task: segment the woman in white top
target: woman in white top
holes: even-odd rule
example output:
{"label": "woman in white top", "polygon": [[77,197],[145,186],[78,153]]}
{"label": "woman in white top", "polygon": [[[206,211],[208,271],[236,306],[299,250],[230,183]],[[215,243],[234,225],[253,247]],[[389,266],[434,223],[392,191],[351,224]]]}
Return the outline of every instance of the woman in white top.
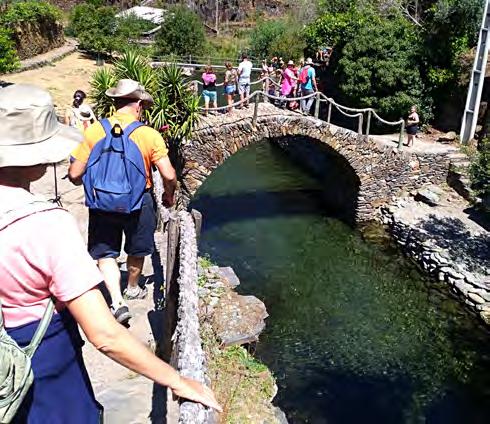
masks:
{"label": "woman in white top", "polygon": [[86,94],[81,90],[76,90],[73,96],[73,102],[71,107],[67,109],[65,116],[65,124],[78,129],[83,132],[90,125],[95,122],[96,118],[90,106],[82,102],[86,99]]}

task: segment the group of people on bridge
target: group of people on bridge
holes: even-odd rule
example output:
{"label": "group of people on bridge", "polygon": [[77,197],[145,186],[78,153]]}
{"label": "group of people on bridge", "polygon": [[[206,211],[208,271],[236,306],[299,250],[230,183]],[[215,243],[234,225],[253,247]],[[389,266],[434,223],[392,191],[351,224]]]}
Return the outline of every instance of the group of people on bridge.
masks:
{"label": "group of people on bridge", "polygon": [[[261,69],[260,78],[262,91],[267,94],[271,100],[279,106],[294,110],[298,110],[305,114],[309,114],[314,100],[313,94],[318,90],[315,67],[311,58],[300,61],[299,66],[295,65],[294,61],[290,60],[286,63],[280,58],[275,57],[269,62],[263,59]],[[226,97],[227,103],[226,112],[231,114],[234,108],[236,93],[241,97],[237,108],[247,108],[249,104],[248,100],[250,96],[252,82],[251,79],[253,64],[249,59],[247,54],[242,54],[242,60],[236,70],[230,62],[225,63],[226,69],[223,80],[223,93]],[[207,66],[201,76],[203,88],[202,95],[204,102],[204,115],[208,114],[210,103],[214,110],[218,110],[217,91],[218,78],[211,65]],[[297,97],[304,97],[299,104],[296,100],[288,100]]]}

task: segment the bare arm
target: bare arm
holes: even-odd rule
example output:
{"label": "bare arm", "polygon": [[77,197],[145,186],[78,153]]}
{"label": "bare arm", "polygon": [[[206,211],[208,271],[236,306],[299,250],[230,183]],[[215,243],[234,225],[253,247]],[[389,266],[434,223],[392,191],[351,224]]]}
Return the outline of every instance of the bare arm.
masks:
{"label": "bare arm", "polygon": [[177,183],[176,173],[167,155],[158,160],[155,164],[162,178],[163,182],[164,190],[163,201],[164,205],[168,207],[173,206],[174,202],[174,195]]}
{"label": "bare arm", "polygon": [[316,91],[318,91],[317,80],[316,82],[316,77],[313,77],[312,79],[312,83],[315,90]]}
{"label": "bare arm", "polygon": [[137,340],[122,326],[118,324],[110,312],[99,290],[93,289],[66,303],[67,307],[86,335],[91,344],[101,352],[120,364],[148,378],[161,385],[168,386],[176,396],[184,397],[211,407],[221,411],[221,408],[217,402],[212,391],[196,381],[182,377],[170,366],[156,357],[153,353]]}
{"label": "bare arm", "polygon": [[85,172],[86,164],[76,159],[70,164],[70,166],[68,172],[68,176],[70,181],[75,185],[81,185],[82,183],[82,177]]}

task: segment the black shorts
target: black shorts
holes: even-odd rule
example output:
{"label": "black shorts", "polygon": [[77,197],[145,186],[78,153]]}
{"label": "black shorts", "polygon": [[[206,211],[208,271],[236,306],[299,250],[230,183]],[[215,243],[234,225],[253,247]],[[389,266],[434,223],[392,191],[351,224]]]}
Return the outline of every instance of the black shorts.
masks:
{"label": "black shorts", "polygon": [[406,129],[408,135],[416,135],[418,131],[418,126],[416,125],[411,126],[407,127],[407,131]]}
{"label": "black shorts", "polygon": [[156,229],[156,209],[154,200],[150,192],[146,192],[143,198],[143,202],[141,210],[127,214],[100,211],[98,210],[89,210],[88,243],[88,250],[93,259],[110,258],[116,258],[120,256],[123,234],[125,238],[124,250],[128,255],[136,257],[143,257],[152,254],[154,249],[154,233]]}

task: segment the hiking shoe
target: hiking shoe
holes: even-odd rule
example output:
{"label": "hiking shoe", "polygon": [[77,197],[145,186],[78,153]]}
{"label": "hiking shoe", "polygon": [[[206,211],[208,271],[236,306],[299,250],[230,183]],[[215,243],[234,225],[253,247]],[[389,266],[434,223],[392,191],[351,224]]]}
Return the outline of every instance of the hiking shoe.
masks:
{"label": "hiking shoe", "polygon": [[142,287],[138,286],[134,288],[133,287],[129,287],[124,290],[123,297],[127,300],[134,300],[143,299],[147,297],[148,292],[146,287],[140,288]]}
{"label": "hiking shoe", "polygon": [[129,327],[129,321],[132,317],[132,316],[127,305],[121,304],[120,305],[116,310],[113,306],[111,309],[112,313],[116,320],[122,325],[126,327]]}

